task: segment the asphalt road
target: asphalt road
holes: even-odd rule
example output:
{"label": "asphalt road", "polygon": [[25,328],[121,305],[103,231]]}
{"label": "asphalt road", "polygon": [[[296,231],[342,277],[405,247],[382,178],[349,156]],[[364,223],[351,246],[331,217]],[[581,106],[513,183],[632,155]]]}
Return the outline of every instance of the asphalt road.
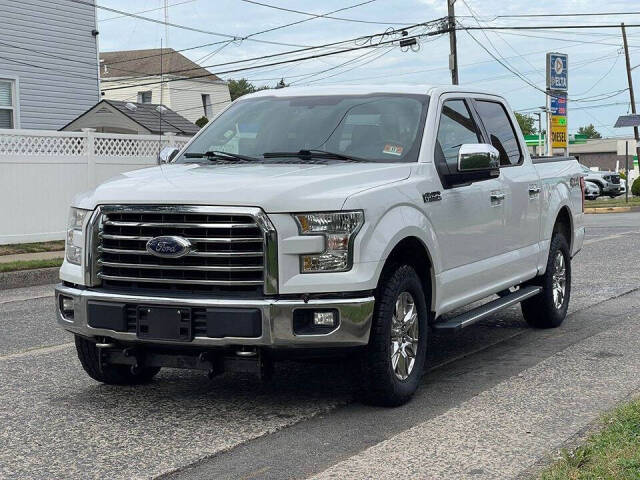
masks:
{"label": "asphalt road", "polygon": [[[264,385],[251,376],[226,375],[210,380],[198,373],[164,369],[151,385],[140,387],[112,387],[98,384],[87,377],[78,364],[70,335],[58,329],[53,320],[51,286],[0,291],[0,413],[0,478],[224,478],[361,478],[367,475],[367,464],[378,479],[385,476],[381,466],[398,464],[398,458],[375,462],[391,450],[386,443],[396,438],[408,446],[427,431],[440,435],[423,441],[432,442],[447,438],[446,432],[457,431],[447,421],[453,412],[477,425],[479,411],[491,416],[487,406],[518,398],[519,387],[512,380],[549,376],[549,362],[556,366],[570,358],[574,368],[581,348],[594,339],[604,346],[616,328],[634,329],[639,300],[640,272],[632,258],[640,249],[640,213],[587,215],[587,235],[583,251],[574,259],[572,297],[569,317],[562,328],[545,332],[528,329],[522,320],[518,307],[510,308],[456,336],[430,336],[430,370],[414,400],[403,408],[389,410],[363,406],[357,402],[352,368],[344,364],[279,363],[274,381]],[[614,403],[634,385],[628,378],[608,378],[602,388],[610,396],[584,399],[585,409],[579,421],[554,423],[553,408],[539,422],[539,437],[546,441],[506,467],[502,478],[509,478],[539,460],[542,451],[565,440],[601,409]],[[459,458],[453,448],[431,453],[430,472],[445,472],[453,465],[465,465],[461,444]],[[465,470],[476,478],[494,478],[497,471],[488,467],[497,459],[489,455],[485,464]],[[541,407],[551,394],[541,387],[538,399],[534,388],[518,405],[533,397]],[[580,374],[593,366],[575,372],[570,381],[593,386],[593,380]],[[415,471],[396,470],[396,474],[422,476],[424,465],[414,462]],[[547,384],[560,386],[564,376],[556,371]],[[449,440],[449,444],[477,429],[472,427]],[[547,428],[554,432],[553,441],[543,435]],[[487,395],[491,401],[478,404]]]}

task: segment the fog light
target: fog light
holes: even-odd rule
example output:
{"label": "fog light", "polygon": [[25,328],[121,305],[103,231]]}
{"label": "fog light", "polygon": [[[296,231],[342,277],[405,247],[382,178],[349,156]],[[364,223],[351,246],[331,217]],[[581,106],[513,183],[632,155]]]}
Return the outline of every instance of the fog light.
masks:
{"label": "fog light", "polygon": [[327,334],[335,330],[339,327],[340,321],[339,311],[336,309],[327,309],[317,310],[309,308],[294,309],[293,316],[293,330],[295,335],[322,335]]}
{"label": "fog light", "polygon": [[313,317],[313,322],[314,326],[323,326],[334,327],[336,324],[336,317],[335,312],[331,311],[315,311]]}
{"label": "fog light", "polygon": [[70,320],[74,318],[74,303],[72,297],[60,296],[59,305],[60,310],[63,317]]}

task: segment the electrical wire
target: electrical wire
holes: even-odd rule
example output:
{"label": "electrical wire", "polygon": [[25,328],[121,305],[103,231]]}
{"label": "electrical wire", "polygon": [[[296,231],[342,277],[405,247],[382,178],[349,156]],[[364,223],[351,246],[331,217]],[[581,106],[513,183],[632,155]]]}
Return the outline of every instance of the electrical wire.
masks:
{"label": "electrical wire", "polygon": [[[266,64],[244,67],[214,73],[214,75],[219,75],[257,69],[264,67],[279,65],[319,58],[352,51],[355,51],[368,48],[374,48],[383,45],[391,44],[399,40],[394,39],[387,41],[381,42],[374,45],[369,44],[357,46],[340,50],[336,52],[328,52],[297,58],[279,61]],[[133,86],[137,86],[137,87],[161,83],[163,82],[154,82],[140,83],[132,85],[124,85],[103,89],[103,91],[119,90]],[[213,75],[210,73],[206,75],[197,75],[190,78],[201,78]],[[179,80],[185,80],[182,78],[175,78],[173,79],[165,80],[165,83],[171,82]],[[431,32],[426,34],[414,35],[414,37],[431,36]]]}
{"label": "electrical wire", "polygon": [[[126,17],[129,15],[117,15],[119,16],[110,17],[98,20],[98,23]],[[139,14],[146,13],[154,11],[163,10],[164,6],[162,7],[158,7],[141,11],[134,12],[135,14]],[[185,0],[183,1],[174,3],[167,6],[172,7],[194,2],[198,0]]]}
{"label": "electrical wire", "polygon": [[[323,18],[358,23],[390,25],[409,25],[413,22],[370,21],[349,18],[329,16],[331,14],[325,14],[327,15],[322,15]],[[240,0],[246,3],[254,4],[273,9],[315,17],[318,15],[311,13],[277,6],[253,0]]]}

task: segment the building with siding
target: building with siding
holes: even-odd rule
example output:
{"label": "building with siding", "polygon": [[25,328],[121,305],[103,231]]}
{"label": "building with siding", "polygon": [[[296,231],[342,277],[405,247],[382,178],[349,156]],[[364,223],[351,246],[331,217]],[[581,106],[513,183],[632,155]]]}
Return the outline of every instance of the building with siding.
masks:
{"label": "building with siding", "polygon": [[103,98],[128,102],[163,104],[188,120],[194,122],[204,116],[210,119],[231,102],[228,85],[222,80],[171,48],[158,49],[106,52],[100,53],[100,67],[101,85]]}
{"label": "building with siding", "polygon": [[0,0],[0,128],[13,128],[57,130],[99,101],[98,52],[95,8],[92,0],[80,3],[69,0]]}

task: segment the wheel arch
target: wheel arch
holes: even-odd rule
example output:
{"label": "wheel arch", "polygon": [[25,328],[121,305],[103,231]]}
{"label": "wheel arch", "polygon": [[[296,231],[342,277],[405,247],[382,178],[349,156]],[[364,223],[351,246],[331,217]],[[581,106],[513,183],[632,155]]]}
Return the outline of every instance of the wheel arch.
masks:
{"label": "wheel arch", "polygon": [[412,266],[420,278],[424,293],[429,295],[428,309],[433,313],[435,302],[435,286],[436,284],[433,257],[427,246],[419,237],[413,235],[409,235],[402,238],[392,247],[384,261],[378,280],[378,286],[384,276],[384,272],[391,266],[397,264],[406,264]]}
{"label": "wheel arch", "polygon": [[552,235],[557,232],[562,233],[565,237],[569,245],[569,251],[572,252],[573,242],[573,220],[572,216],[571,211],[568,205],[564,205],[560,207],[560,208],[555,217],[552,231]]}

